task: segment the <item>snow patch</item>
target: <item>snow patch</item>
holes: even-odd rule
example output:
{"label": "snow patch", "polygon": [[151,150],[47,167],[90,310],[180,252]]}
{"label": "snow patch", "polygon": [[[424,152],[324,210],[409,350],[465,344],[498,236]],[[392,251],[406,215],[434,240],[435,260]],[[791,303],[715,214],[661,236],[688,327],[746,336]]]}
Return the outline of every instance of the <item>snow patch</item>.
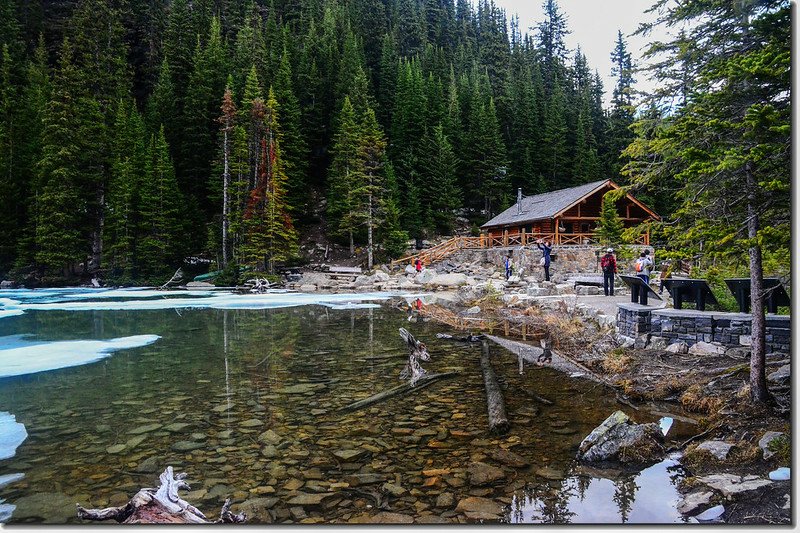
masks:
{"label": "snow patch", "polygon": [[17,422],[14,415],[8,412],[0,412],[0,460],[6,459],[14,456],[16,452],[17,447],[26,439],[28,435],[24,425]]}
{"label": "snow patch", "polygon": [[91,363],[109,356],[115,351],[145,346],[153,343],[161,337],[157,335],[138,335],[108,340],[91,340],[40,342],[27,342],[19,336],[15,339],[16,347],[0,349],[0,378],[16,376],[52,370]]}

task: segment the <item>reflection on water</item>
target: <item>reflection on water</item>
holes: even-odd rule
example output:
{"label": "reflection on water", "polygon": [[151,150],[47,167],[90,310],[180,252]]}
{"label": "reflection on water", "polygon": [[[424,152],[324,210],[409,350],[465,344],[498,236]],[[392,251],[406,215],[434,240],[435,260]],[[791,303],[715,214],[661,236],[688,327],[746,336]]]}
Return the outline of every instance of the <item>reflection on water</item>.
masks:
{"label": "reflection on water", "polygon": [[635,474],[620,474],[613,479],[584,475],[575,475],[548,488],[539,487],[522,491],[515,496],[511,504],[510,521],[516,523],[645,523],[687,522],[676,509],[679,498],[674,488],[683,473],[675,458],[668,458]]}
{"label": "reflection on water", "polygon": [[[246,310],[197,309],[50,311],[26,310],[25,314],[0,320],[0,337],[29,334],[25,341],[106,340],[136,335],[159,335],[157,343],[121,351],[92,364],[0,379],[0,409],[14,414],[30,435],[12,458],[0,462],[0,476],[24,472],[25,477],[0,488],[0,514],[12,512],[11,523],[74,523],[75,502],[94,508],[122,504],[140,487],[151,486],[167,464],[188,473],[192,491],[183,497],[213,517],[226,497],[248,508],[252,522],[347,522],[378,513],[371,492],[380,494],[390,510],[421,521],[465,522],[455,505],[468,496],[486,497],[512,509],[504,519],[514,522],[674,521],[676,492],[663,463],[625,482],[574,476],[573,458],[579,441],[619,406],[602,386],[548,369],[526,365],[521,375],[517,357],[493,345],[492,362],[504,389],[512,431],[501,438],[488,435],[479,347],[435,338],[445,328],[430,322],[408,322],[407,315],[390,307],[345,310],[308,305],[282,309]],[[395,386],[408,354],[397,332],[403,326],[427,345],[432,358],[425,366],[429,372],[461,372],[458,376],[352,413],[340,414],[338,408]],[[472,486],[470,472],[478,462],[501,468],[500,476],[492,486]],[[522,457],[530,466],[509,466],[496,458],[504,448]],[[288,503],[300,494],[321,495],[319,504],[304,506]],[[680,437],[683,426],[677,421],[670,434]],[[536,395],[550,399],[553,406],[535,402]]]}

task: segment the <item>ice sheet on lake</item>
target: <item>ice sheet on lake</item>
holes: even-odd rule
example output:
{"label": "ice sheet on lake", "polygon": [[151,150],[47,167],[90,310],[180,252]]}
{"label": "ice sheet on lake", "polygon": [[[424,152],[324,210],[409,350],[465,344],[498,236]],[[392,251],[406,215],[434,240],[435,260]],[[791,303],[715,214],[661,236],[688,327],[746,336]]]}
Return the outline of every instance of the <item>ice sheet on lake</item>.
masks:
{"label": "ice sheet on lake", "polygon": [[16,421],[15,416],[8,412],[0,412],[0,460],[6,459],[14,456],[16,452],[17,447],[26,439],[28,435],[24,425]]}
{"label": "ice sheet on lake", "polygon": [[0,523],[4,523],[8,521],[11,517],[16,506],[12,504],[3,503],[6,501],[0,498]]}
{"label": "ice sheet on lake", "polygon": [[23,340],[17,339],[17,346],[0,350],[0,377],[9,377],[35,373],[91,363],[107,357],[116,351],[150,345],[160,338],[158,335],[137,335],[108,340],[91,340],[40,342],[32,341],[27,343]]}
{"label": "ice sheet on lake", "polygon": [[391,293],[337,294],[316,294],[281,292],[262,294],[236,294],[225,292],[206,297],[188,297],[128,300],[124,301],[77,301],[53,303],[19,303],[17,309],[44,311],[50,310],[71,311],[100,310],[153,310],[195,308],[228,309],[262,309],[291,307],[305,305],[332,305],[348,303],[361,303],[365,301],[384,300],[391,297]]}

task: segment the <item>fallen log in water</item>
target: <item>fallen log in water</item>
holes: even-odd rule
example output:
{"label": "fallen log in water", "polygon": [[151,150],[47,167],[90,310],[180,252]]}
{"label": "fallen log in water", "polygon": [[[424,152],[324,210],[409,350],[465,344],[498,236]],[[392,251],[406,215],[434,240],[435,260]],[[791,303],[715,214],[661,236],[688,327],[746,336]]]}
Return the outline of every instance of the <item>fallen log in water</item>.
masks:
{"label": "fallen log in water", "polygon": [[209,521],[203,513],[180,497],[177,493],[179,489],[189,490],[189,485],[184,481],[186,474],[181,472],[173,477],[173,469],[170,465],[159,477],[161,484],[159,488],[141,488],[126,505],[101,509],[86,509],[77,504],[77,516],[82,519],[95,521],[114,520],[120,523],[131,524],[198,524],[221,523],[243,523],[246,519],[245,513],[235,514],[230,511],[230,499],[226,500],[222,508],[220,518],[215,521]]}
{"label": "fallen log in water", "polygon": [[402,394],[412,394],[417,391],[428,386],[437,381],[445,378],[452,377],[459,374],[458,372],[447,372],[445,373],[427,374],[419,378],[414,385],[407,383],[350,404],[339,409],[340,412],[347,412],[360,409]]}
{"label": "fallen log in water", "polygon": [[489,432],[496,434],[503,434],[509,431],[510,425],[506,413],[503,395],[497,380],[497,377],[491,365],[488,341],[482,341],[482,352],[480,363],[483,375],[487,400],[487,407],[489,423]]}

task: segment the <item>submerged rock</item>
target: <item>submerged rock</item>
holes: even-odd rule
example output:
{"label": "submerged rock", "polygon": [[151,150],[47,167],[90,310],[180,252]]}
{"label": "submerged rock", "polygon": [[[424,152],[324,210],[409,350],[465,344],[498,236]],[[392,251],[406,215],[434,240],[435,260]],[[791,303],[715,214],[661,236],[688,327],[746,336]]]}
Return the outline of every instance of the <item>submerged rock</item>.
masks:
{"label": "submerged rock", "polygon": [[663,455],[663,435],[658,425],[654,423],[644,424],[634,424],[624,412],[618,410],[610,416],[584,439],[579,446],[578,459],[587,462],[619,461],[625,463],[644,463],[654,461]]}
{"label": "submerged rock", "polygon": [[473,486],[481,486],[490,485],[505,479],[506,475],[502,469],[483,463],[477,463],[473,464],[469,469],[470,483]]}
{"label": "submerged rock", "polygon": [[455,510],[464,514],[467,518],[475,520],[494,520],[499,518],[504,512],[504,506],[490,499],[481,497],[472,496],[460,500]]}

